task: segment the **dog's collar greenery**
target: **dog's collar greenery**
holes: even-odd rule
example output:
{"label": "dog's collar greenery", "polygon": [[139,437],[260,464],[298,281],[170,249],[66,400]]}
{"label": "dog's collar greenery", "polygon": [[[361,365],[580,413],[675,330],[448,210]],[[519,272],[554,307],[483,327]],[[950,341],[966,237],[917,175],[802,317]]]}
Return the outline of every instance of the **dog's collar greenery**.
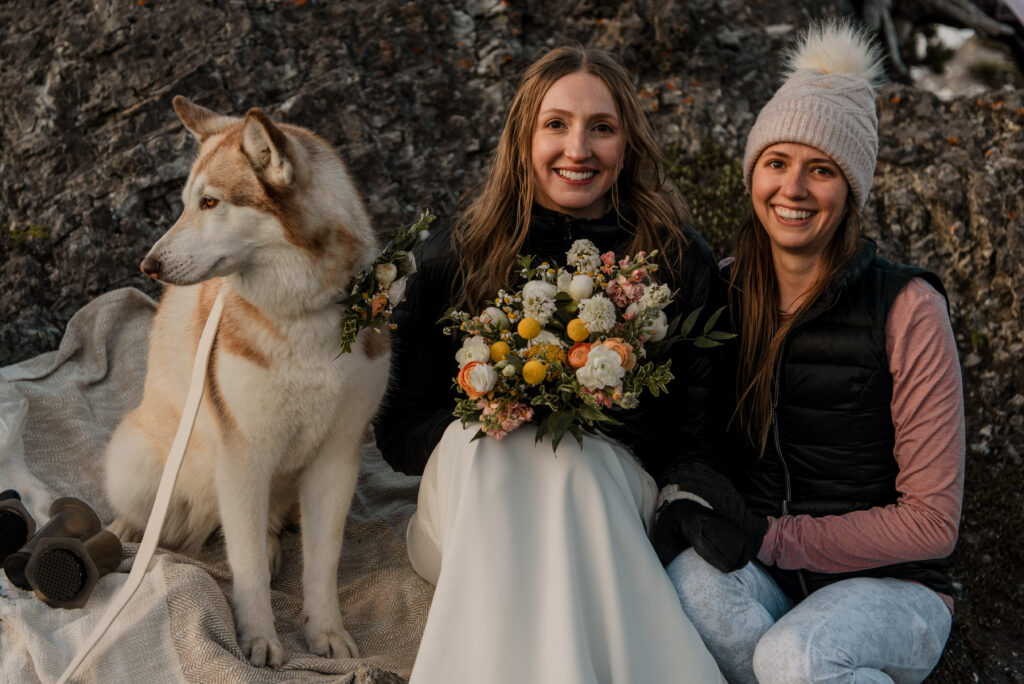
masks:
{"label": "dog's collar greenery", "polygon": [[372,327],[375,333],[380,334],[383,328],[394,329],[395,325],[389,322],[393,309],[403,298],[406,279],[415,269],[415,262],[410,252],[415,244],[426,237],[430,226],[436,217],[428,211],[424,211],[413,225],[399,229],[367,269],[354,276],[347,289],[348,296],[340,302],[344,309],[340,342],[342,353],[349,353],[361,328]]}

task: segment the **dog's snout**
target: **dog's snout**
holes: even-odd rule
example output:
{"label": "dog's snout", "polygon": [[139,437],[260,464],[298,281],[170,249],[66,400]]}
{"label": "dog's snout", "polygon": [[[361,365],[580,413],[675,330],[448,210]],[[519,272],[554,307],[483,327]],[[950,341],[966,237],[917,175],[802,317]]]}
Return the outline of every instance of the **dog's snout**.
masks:
{"label": "dog's snout", "polygon": [[140,264],[141,271],[148,276],[155,279],[159,278],[161,268],[161,264],[159,260],[150,256],[146,256]]}

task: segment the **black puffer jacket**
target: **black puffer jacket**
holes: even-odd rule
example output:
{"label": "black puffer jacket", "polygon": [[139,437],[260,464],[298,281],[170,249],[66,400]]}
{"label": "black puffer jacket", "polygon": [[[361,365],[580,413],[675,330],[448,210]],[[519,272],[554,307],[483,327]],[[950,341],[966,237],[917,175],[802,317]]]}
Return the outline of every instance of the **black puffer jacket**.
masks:
{"label": "black puffer jacket", "polygon": [[[444,335],[438,320],[452,304],[459,269],[450,244],[450,230],[438,229],[417,251],[418,272],[411,277],[405,301],[398,307],[392,321],[398,325],[393,340],[394,348],[391,388],[375,420],[376,438],[386,461],[397,470],[410,474],[422,473],[430,453],[451,421],[457,395],[452,382],[458,371],[454,356],[460,341]],[[656,399],[645,394],[638,409],[618,415],[625,424],[606,432],[630,447],[661,486],[673,480],[673,467],[687,457],[716,461],[717,437],[721,435],[722,421],[710,411],[712,391],[721,386],[715,374],[721,351],[696,349],[691,343],[679,343],[672,348],[674,378],[667,392]],[[522,252],[555,263],[564,263],[566,251],[576,239],[589,239],[601,250],[624,250],[632,236],[617,223],[614,213],[596,220],[581,220],[534,205],[530,229]],[[724,303],[724,293],[710,249],[698,232],[686,227],[687,247],[682,271],[670,279],[661,274],[661,280],[679,289],[675,311],[686,313],[702,305],[704,318]]]}
{"label": "black puffer jacket", "polygon": [[[766,453],[760,458],[748,445],[734,477],[750,509],[760,515],[836,515],[896,503],[898,496],[894,483],[899,470],[893,453],[896,438],[891,409],[893,382],[886,353],[885,326],[894,299],[912,278],[922,277],[944,295],[940,280],[923,269],[894,263],[876,255],[876,244],[864,239],[856,256],[842,268],[816,302],[795,324],[786,337],[775,374],[773,419]],[[934,559],[837,574],[767,568],[790,597],[798,599],[827,584],[853,576],[893,577],[918,581],[940,592],[949,594],[948,559]]]}

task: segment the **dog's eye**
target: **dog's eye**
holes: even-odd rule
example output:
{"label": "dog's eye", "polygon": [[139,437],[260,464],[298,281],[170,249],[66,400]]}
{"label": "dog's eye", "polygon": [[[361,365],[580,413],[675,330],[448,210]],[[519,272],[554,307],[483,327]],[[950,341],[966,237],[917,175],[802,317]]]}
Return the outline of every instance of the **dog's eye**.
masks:
{"label": "dog's eye", "polygon": [[207,196],[203,196],[200,200],[200,209],[209,209],[213,208],[217,206],[220,200]]}

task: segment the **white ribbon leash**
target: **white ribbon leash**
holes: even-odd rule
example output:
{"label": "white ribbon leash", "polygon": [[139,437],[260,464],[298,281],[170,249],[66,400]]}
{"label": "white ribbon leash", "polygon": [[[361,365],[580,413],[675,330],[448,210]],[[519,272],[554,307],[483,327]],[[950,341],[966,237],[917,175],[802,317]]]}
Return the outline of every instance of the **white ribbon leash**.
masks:
{"label": "white ribbon leash", "polygon": [[169,506],[171,494],[194,426],[205,384],[205,376],[216,332],[223,309],[226,288],[222,286],[218,294],[201,335],[194,363],[188,392],[177,431],[167,458],[154,503],[142,539],[127,580],[107,608],[103,616],[84,645],[77,653],[60,678],[58,684],[67,683],[84,660],[93,649],[141,584],[143,577],[151,562]]}

